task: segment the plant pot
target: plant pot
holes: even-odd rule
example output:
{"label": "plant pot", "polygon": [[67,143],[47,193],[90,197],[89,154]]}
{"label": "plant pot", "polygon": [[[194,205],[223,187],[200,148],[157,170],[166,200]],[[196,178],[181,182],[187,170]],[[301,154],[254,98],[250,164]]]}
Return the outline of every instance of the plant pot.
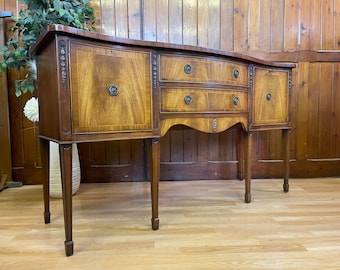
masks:
{"label": "plant pot", "polygon": [[[55,198],[62,198],[62,191],[61,178],[60,163],[59,146],[57,143],[50,141],[50,197]],[[80,175],[81,177],[80,168],[80,164],[78,151],[77,144],[73,143],[72,146],[72,195],[75,195],[79,188],[80,184]]]}

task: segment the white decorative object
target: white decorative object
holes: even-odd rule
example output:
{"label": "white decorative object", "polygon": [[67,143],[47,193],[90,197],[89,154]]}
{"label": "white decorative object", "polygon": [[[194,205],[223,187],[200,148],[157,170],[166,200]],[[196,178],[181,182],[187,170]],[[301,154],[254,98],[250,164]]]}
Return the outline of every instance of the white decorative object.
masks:
{"label": "white decorative object", "polygon": [[39,115],[38,102],[38,98],[33,97],[27,101],[24,107],[24,111],[23,109],[24,114],[30,121],[34,122],[38,122],[39,120]]}
{"label": "white decorative object", "polygon": [[[57,143],[50,141],[50,197],[55,198],[62,198],[62,189],[61,180],[59,147]],[[76,194],[79,188],[80,184],[80,165],[77,144],[72,144],[72,195]]]}
{"label": "white decorative object", "polygon": [[[50,197],[55,198],[62,198],[62,191],[61,178],[60,163],[59,146],[57,143],[50,141]],[[81,179],[80,174],[80,164],[78,151],[77,144],[72,144],[72,195],[76,194],[79,188]],[[39,113],[38,98],[33,97],[26,102],[23,110],[24,114],[30,121],[35,122],[39,122]],[[33,61],[30,65],[33,70],[35,67],[35,63]]]}

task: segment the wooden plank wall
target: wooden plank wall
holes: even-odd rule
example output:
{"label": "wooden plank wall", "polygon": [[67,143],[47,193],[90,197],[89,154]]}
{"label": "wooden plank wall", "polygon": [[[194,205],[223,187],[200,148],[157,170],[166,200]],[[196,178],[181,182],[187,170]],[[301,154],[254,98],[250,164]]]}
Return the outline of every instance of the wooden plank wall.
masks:
{"label": "wooden plank wall", "polygon": [[[7,74],[1,71],[0,76],[0,104],[1,102],[0,110],[0,147],[1,151],[0,160],[0,190],[7,182],[12,180],[12,175],[11,152],[9,130],[9,108],[7,100],[8,100],[7,83]],[[0,46],[3,46],[5,38],[4,31],[4,19],[0,19]],[[4,12],[4,0],[0,0],[0,10]]]}
{"label": "wooden plank wall", "polygon": [[[340,1],[334,0],[169,0],[92,0],[91,5],[95,8],[97,31],[106,34],[135,39],[194,45],[246,53],[256,57],[279,61],[293,61],[298,64],[293,73],[291,152],[291,177],[335,176],[340,174],[340,106],[336,106],[340,99],[340,56],[336,50],[340,50]],[[205,134],[183,127],[175,127],[161,141],[162,161],[161,178],[166,180],[187,179],[229,179],[236,178],[237,142],[241,130],[237,127],[220,134]],[[82,158],[84,181],[144,180],[145,171],[141,168],[145,166],[144,141],[138,141],[128,144],[121,142],[81,145],[80,150]],[[280,177],[281,162],[280,133],[276,131],[255,133],[253,154],[254,178]],[[97,168],[102,168],[103,177]],[[21,163],[16,166],[26,166]]]}
{"label": "wooden plank wall", "polygon": [[[7,76],[8,86],[9,117],[10,119],[10,134],[12,161],[12,181],[21,181],[25,184],[33,184],[42,183],[42,179],[41,164],[38,135],[39,128],[38,124],[34,124],[25,118],[23,114],[23,108],[26,102],[31,96],[30,94],[26,94],[18,98],[14,95],[15,90],[14,87],[14,80],[19,79],[25,75],[18,72],[9,71]],[[24,7],[20,1],[16,0],[4,0],[2,6],[3,10],[12,11],[14,15],[18,15],[19,10]],[[11,26],[12,22],[10,18],[3,20],[5,30]],[[6,38],[8,33],[5,31]],[[5,100],[0,102],[6,102]]]}

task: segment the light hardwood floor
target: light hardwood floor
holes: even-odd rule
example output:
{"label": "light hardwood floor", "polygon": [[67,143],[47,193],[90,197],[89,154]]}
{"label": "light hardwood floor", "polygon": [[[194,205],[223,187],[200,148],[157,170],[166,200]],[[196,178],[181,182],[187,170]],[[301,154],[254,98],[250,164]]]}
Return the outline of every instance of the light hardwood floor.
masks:
{"label": "light hardwood floor", "polygon": [[64,251],[64,236],[62,206],[62,201],[54,198],[51,202],[51,224],[45,225],[43,219],[42,186],[27,186],[7,189],[0,193],[0,269],[115,269],[119,270],[132,269],[142,270],[193,269],[197,270],[204,269],[248,269],[310,269],[322,270],[329,269],[340,269],[340,178],[325,178],[321,179],[290,179],[290,192],[286,194],[282,191],[282,180],[253,180],[252,185],[253,202],[246,205],[243,200],[244,183],[238,180],[228,181],[206,181],[160,182],[160,205],[159,209],[160,227],[159,231],[152,231],[150,224],[150,211],[149,183],[82,184],[78,193],[73,198],[73,238],[75,245],[74,256],[66,257]]}

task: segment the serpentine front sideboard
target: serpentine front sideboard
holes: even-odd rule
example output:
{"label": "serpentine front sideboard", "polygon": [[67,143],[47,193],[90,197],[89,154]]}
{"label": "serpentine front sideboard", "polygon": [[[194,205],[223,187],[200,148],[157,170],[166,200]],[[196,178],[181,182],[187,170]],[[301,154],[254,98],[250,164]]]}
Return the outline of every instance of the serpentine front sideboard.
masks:
{"label": "serpentine front sideboard", "polygon": [[237,53],[190,46],[124,39],[81,30],[61,25],[50,25],[40,37],[31,52],[38,55],[38,90],[40,117],[40,136],[42,160],[44,175],[44,213],[45,223],[50,223],[49,194],[49,141],[59,143],[62,177],[65,236],[65,251],[67,256],[73,255],[72,222],[72,188],[71,184],[72,150],[71,143],[107,141],[114,140],[148,139],[149,145],[152,221],[152,229],[157,230],[159,226],[158,209],[158,194],[160,163],[160,139],[174,125],[184,125],[203,132],[215,133],[224,131],[237,124],[242,124],[243,132],[240,142],[244,151],[240,151],[239,168],[245,179],[245,202],[250,203],[252,131],[282,129],[282,143],[284,167],[283,177],[284,179],[283,190],[288,193],[289,161],[289,134],[290,130],[289,107],[293,64],[267,62]]}

